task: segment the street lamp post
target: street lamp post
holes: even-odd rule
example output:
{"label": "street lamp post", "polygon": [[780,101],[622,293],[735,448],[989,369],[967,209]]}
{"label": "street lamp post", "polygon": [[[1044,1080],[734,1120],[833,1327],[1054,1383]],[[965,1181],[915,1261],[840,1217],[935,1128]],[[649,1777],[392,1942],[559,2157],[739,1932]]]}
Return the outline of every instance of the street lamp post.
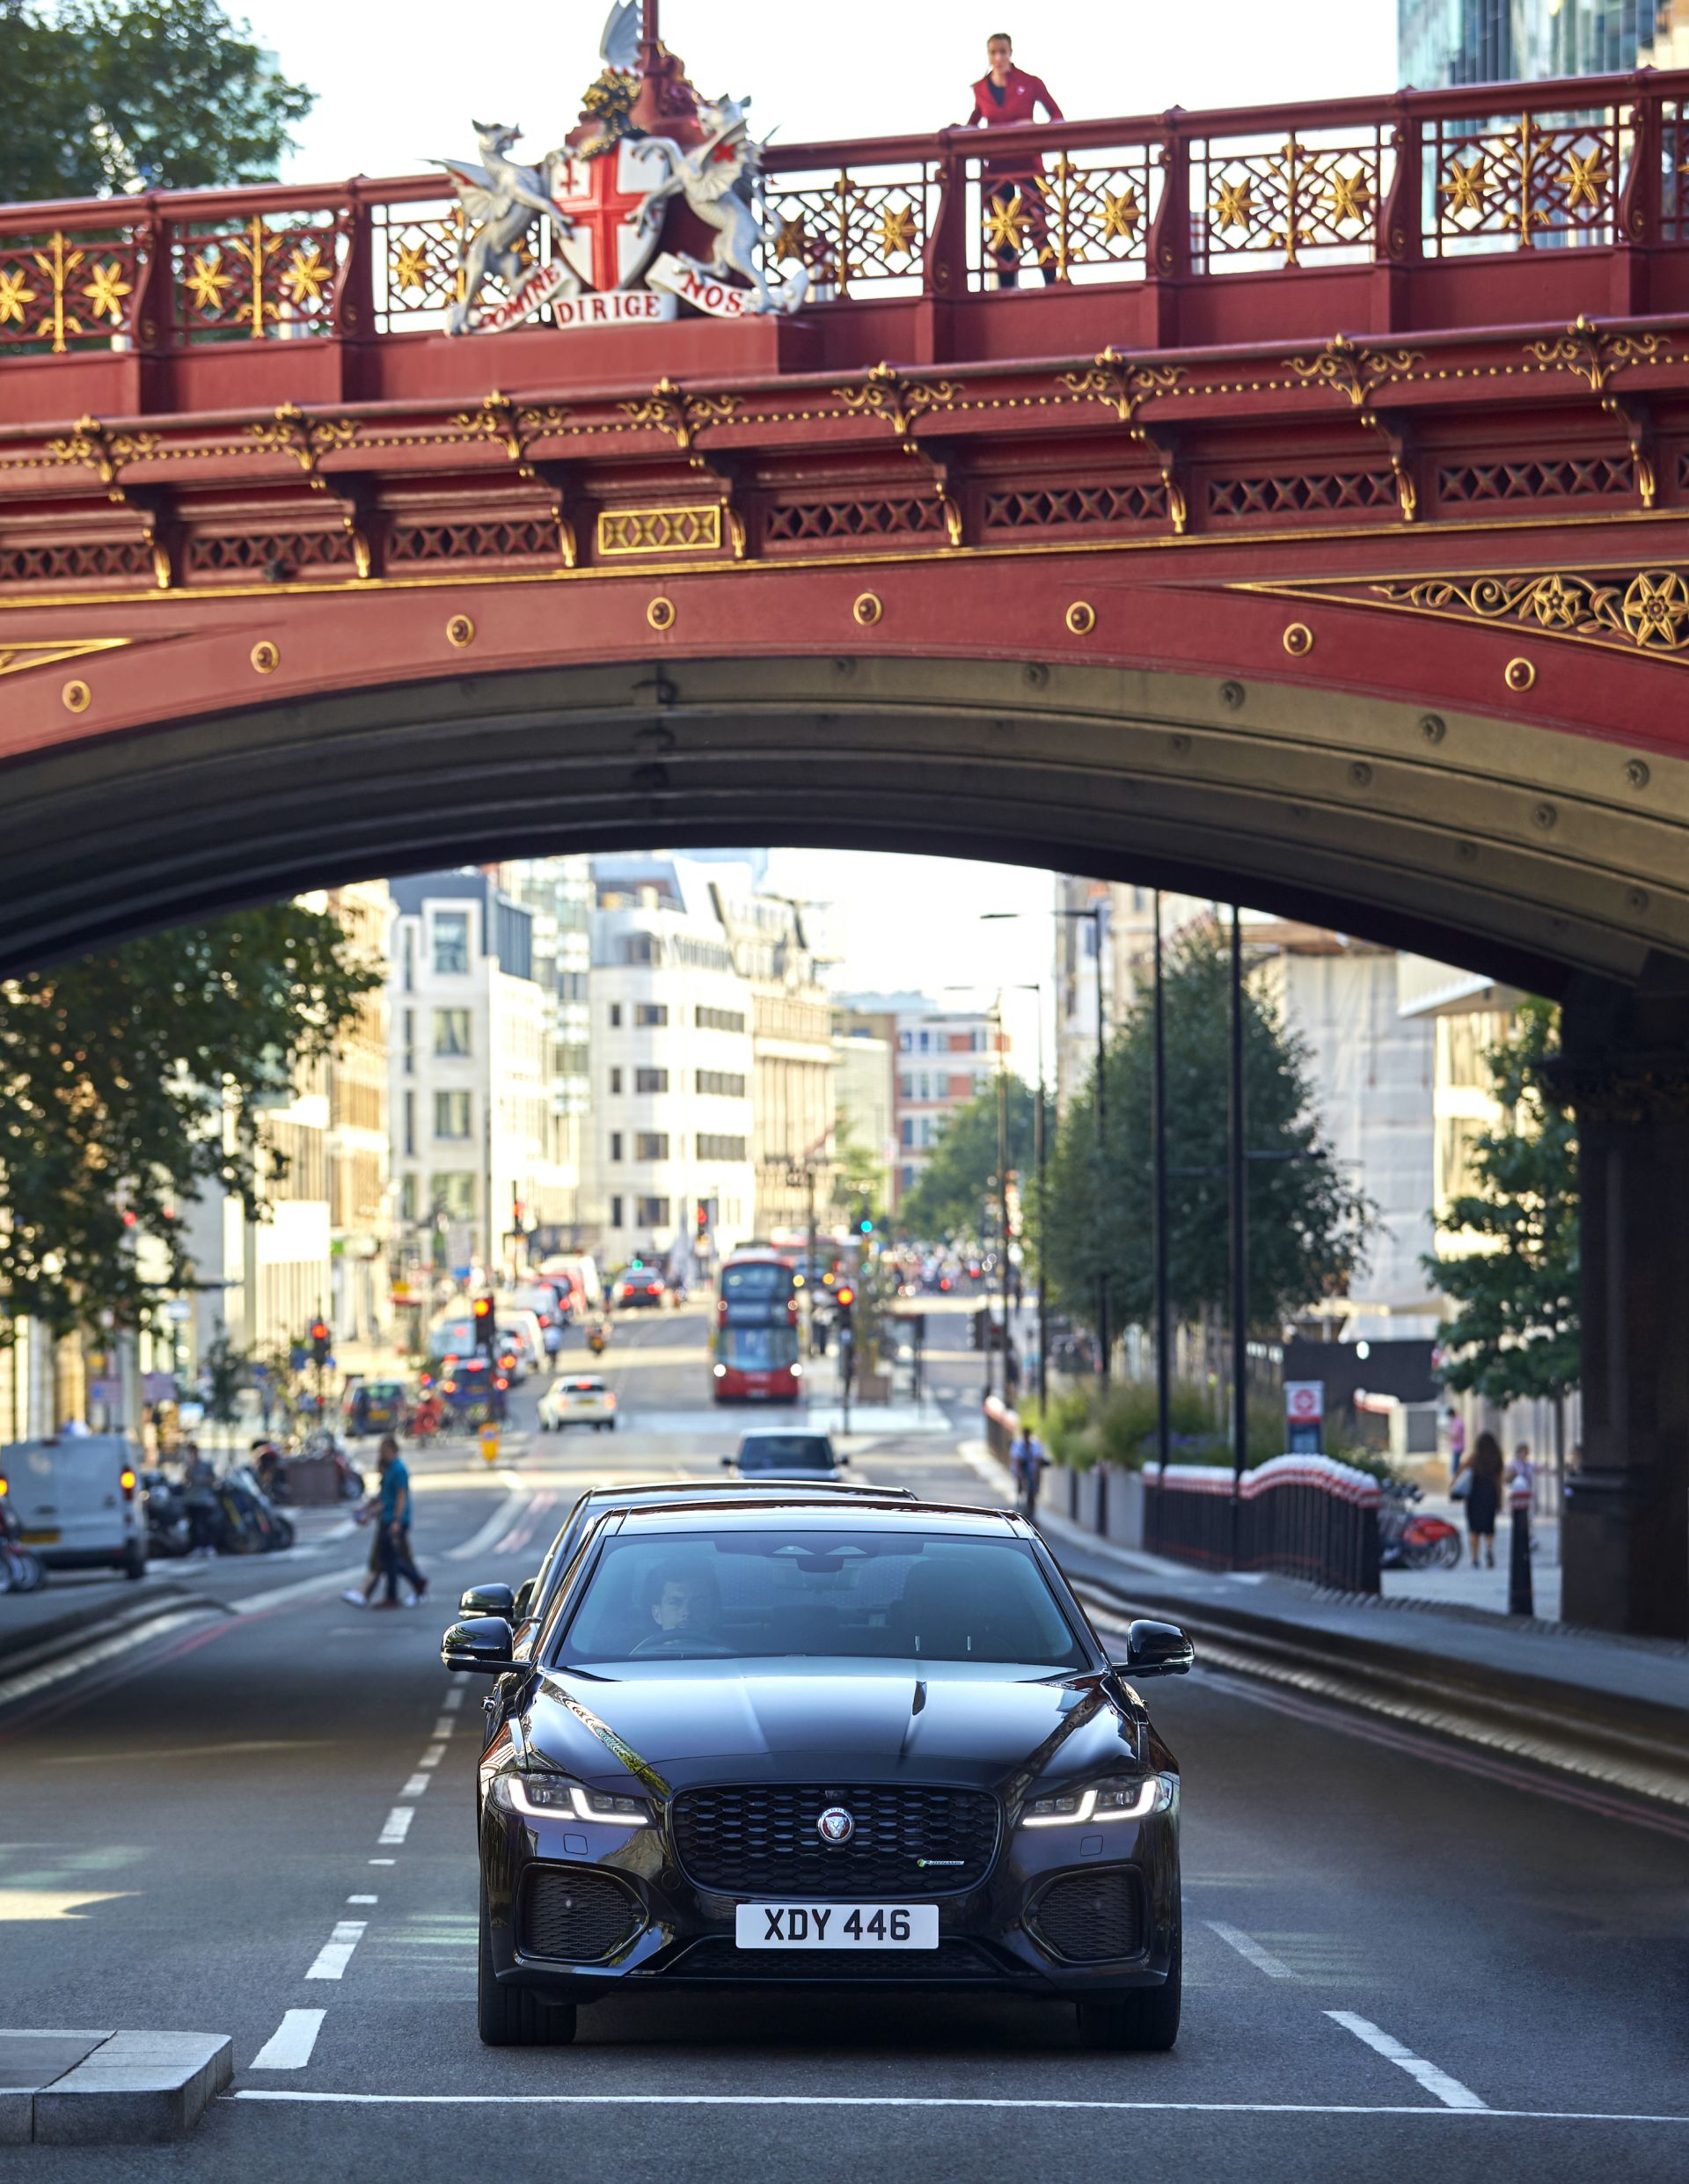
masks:
{"label": "street lamp post", "polygon": [[1164,1474],[1170,1456],[1171,1332],[1166,1081],[1165,1004],[1161,891],[1153,894],[1152,1105],[1153,1234],[1156,1330],[1157,1439],[1159,1463]]}
{"label": "street lamp post", "polygon": [[1242,952],[1239,907],[1232,907],[1230,937],[1230,1053],[1228,1117],[1228,1174],[1231,1236],[1233,1476],[1232,1502],[1232,1563],[1237,1566],[1240,1535],[1240,1484],[1247,1457],[1247,1233],[1242,973]]}
{"label": "street lamp post", "polygon": [[[1042,1002],[1043,986],[1042,981],[1026,981],[998,987],[995,1014],[1001,1052],[1003,994],[1009,991],[1029,993],[1037,998],[1037,1078],[1035,1123],[1035,1162],[1036,1179],[1038,1273],[1036,1306],[1038,1344],[1037,1389],[1041,1412],[1048,1404],[1047,1185],[1046,1081],[1044,1060]],[[1007,1148],[1004,1103],[1005,1080],[999,1066],[999,1172],[1003,1194],[1005,1332],[1006,1341],[1008,1331],[1006,1173]],[[1002,920],[1019,916],[1018,912],[982,913],[982,921]]]}

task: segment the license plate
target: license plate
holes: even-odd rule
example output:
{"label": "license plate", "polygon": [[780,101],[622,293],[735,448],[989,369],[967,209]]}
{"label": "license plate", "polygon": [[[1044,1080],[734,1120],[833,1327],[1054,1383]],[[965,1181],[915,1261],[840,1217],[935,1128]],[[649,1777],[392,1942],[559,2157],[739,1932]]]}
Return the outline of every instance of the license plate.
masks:
{"label": "license plate", "polygon": [[19,1535],[20,1544],[26,1546],[55,1545],[61,1541],[62,1534],[58,1528],[25,1528]]}
{"label": "license plate", "polygon": [[936,1949],[939,1944],[938,1909],[935,1904],[834,1903],[824,1904],[743,1903],[736,1907],[736,1946],[742,1949]]}

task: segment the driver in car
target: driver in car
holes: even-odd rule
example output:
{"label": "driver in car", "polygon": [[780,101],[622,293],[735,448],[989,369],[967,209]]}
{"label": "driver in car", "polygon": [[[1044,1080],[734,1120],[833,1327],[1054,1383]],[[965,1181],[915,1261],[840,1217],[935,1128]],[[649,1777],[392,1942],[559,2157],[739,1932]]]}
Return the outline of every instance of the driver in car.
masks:
{"label": "driver in car", "polygon": [[720,1597],[713,1572],[694,1564],[671,1563],[659,1566],[652,1574],[647,1588],[649,1618],[655,1627],[635,1648],[640,1654],[661,1651],[684,1651],[692,1640],[712,1645],[718,1640],[721,1612]]}

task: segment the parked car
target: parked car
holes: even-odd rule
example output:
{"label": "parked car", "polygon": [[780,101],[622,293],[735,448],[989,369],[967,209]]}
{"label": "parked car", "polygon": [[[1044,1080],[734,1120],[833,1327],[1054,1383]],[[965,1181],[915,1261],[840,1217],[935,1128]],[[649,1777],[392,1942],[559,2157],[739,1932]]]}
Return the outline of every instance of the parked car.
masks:
{"label": "parked car", "polygon": [[0,1470],[5,1473],[22,1545],[34,1550],[49,1569],[112,1567],[137,1580],[144,1574],[147,1557],[146,1513],[140,1489],[142,1458],[138,1445],[123,1433],[64,1435],[16,1443],[0,1452]]}
{"label": "parked car", "polygon": [[573,1424],[587,1424],[600,1431],[616,1431],[618,1399],[599,1374],[579,1374],[559,1375],[538,1403],[538,1420],[543,1431],[560,1431]]}

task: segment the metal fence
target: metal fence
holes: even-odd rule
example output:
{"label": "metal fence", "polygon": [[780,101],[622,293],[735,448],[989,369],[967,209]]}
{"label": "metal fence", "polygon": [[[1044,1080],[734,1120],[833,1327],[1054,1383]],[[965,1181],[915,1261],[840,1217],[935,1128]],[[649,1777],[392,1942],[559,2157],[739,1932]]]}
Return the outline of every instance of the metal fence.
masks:
{"label": "metal fence", "polygon": [[1195,1465],[1145,1469],[1145,1546],[1157,1554],[1207,1567],[1269,1572],[1304,1578],[1339,1589],[1368,1594],[1379,1593],[1379,1487],[1369,1475],[1330,1458],[1284,1455],[1243,1473],[1236,1482],[1229,1470]]}

